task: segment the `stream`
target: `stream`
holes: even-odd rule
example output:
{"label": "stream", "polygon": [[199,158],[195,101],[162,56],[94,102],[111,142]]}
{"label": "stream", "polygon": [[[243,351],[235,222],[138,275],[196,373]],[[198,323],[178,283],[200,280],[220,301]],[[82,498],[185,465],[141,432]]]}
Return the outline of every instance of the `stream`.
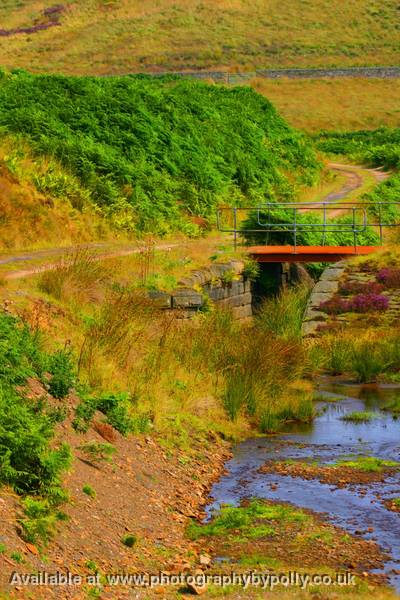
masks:
{"label": "stream", "polygon": [[[343,488],[336,488],[330,484],[283,475],[259,473],[258,469],[268,460],[280,460],[295,459],[305,460],[316,459],[322,463],[330,463],[352,455],[362,455],[400,461],[400,421],[387,412],[383,412],[381,407],[390,400],[400,396],[400,386],[370,387],[339,383],[333,383],[327,379],[320,382],[318,392],[319,399],[316,403],[317,416],[311,424],[288,424],[278,436],[250,438],[234,447],[233,457],[226,465],[226,474],[212,487],[211,494],[212,502],[207,508],[209,516],[223,504],[239,505],[244,498],[260,498],[288,502],[300,507],[322,513],[326,520],[350,533],[374,540],[392,557],[385,563],[383,572],[387,574],[391,585],[400,591],[400,514],[386,509],[381,499],[400,496],[400,472],[380,483],[347,486]],[[378,413],[377,418],[365,423],[357,423],[340,420],[346,413],[365,410]]]}

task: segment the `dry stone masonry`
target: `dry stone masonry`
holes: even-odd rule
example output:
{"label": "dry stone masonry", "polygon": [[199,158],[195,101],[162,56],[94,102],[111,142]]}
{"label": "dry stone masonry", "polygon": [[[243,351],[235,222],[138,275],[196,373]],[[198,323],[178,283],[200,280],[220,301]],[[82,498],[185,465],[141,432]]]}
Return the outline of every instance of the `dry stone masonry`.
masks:
{"label": "dry stone masonry", "polygon": [[205,309],[210,302],[231,309],[235,317],[239,319],[247,318],[252,316],[252,302],[251,281],[244,275],[244,263],[240,261],[231,261],[227,263],[215,263],[204,269],[193,271],[189,276],[182,279],[179,283],[179,287],[171,293],[159,292],[153,292],[149,294],[161,308],[180,311],[180,315],[184,318],[189,318],[197,312]]}
{"label": "dry stone masonry", "polygon": [[346,269],[346,264],[343,260],[325,269],[320,278],[312,290],[304,317],[303,324],[303,337],[311,337],[316,335],[319,327],[328,320],[329,316],[325,313],[318,309],[322,303],[330,299],[335,295],[339,288],[339,282]]}

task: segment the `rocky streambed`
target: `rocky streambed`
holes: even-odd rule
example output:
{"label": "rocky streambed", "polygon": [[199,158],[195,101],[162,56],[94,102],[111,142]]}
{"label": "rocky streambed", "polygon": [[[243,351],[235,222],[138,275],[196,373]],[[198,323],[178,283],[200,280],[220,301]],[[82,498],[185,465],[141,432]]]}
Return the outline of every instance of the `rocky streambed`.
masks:
{"label": "rocky streambed", "polygon": [[[249,439],[235,446],[232,459],[226,464],[226,472],[211,490],[212,500],[207,509],[209,518],[225,504],[239,506],[252,497],[275,503],[287,503],[317,514],[323,521],[338,527],[357,539],[376,545],[382,550],[384,558],[378,565],[369,564],[369,571],[383,574],[386,580],[399,591],[400,587],[400,517],[393,499],[400,496],[400,470],[394,466],[400,459],[400,421],[384,409],[386,403],[400,395],[399,386],[378,387],[350,385],[326,379],[321,381],[319,387],[319,399],[316,404],[318,414],[312,424],[288,424],[279,435]],[[348,420],[349,415],[367,411],[369,415],[368,421]],[[348,465],[361,464],[358,469]]]}

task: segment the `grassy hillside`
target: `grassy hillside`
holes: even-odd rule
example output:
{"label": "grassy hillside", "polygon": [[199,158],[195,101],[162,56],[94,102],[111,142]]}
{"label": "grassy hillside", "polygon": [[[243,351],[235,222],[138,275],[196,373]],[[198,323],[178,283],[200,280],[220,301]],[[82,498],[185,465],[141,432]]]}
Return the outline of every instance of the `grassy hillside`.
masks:
{"label": "grassy hillside", "polygon": [[[398,27],[399,11],[397,0],[349,0],[339,4],[323,0],[253,0],[185,0],[149,2],[134,0],[83,0],[79,2],[65,1],[63,11],[55,13],[43,11],[56,4],[55,0],[4,0],[0,7],[0,27],[11,34],[1,39],[0,64],[10,68],[17,66],[39,71],[79,74],[117,74],[150,70],[202,69],[236,67],[247,69],[263,67],[297,66],[395,64],[399,62],[400,31]],[[30,33],[16,33],[21,27]]]}
{"label": "grassy hillside", "polygon": [[[293,198],[301,185],[315,181],[320,167],[310,141],[289,127],[268,101],[249,88],[227,88],[169,78],[158,80],[144,77],[106,78],[71,78],[59,76],[33,76],[26,73],[3,73],[0,82],[0,131],[5,136],[18,137],[14,154],[17,162],[23,144],[27,144],[38,161],[46,161],[47,168],[32,180],[39,191],[70,200],[73,207],[79,211],[88,205],[97,206],[102,215],[114,217],[114,223],[124,230],[147,230],[163,233],[179,229],[187,233],[195,233],[194,215],[214,219],[216,206],[223,203],[258,202],[266,197]],[[60,173],[59,164],[65,171]]]}
{"label": "grassy hillside", "polygon": [[382,126],[391,127],[397,127],[400,122],[400,109],[399,105],[400,89],[400,80],[358,79],[343,79],[269,80],[258,78],[250,81],[255,90],[264,95],[274,104],[285,119],[293,126],[309,132],[317,132],[322,130],[339,131],[349,131],[363,129],[375,129]]}

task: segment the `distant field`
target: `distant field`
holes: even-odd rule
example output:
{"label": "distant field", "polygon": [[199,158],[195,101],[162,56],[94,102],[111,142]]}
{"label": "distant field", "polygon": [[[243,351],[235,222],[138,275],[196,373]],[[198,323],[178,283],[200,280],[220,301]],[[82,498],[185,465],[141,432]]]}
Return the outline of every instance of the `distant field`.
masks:
{"label": "distant field", "polygon": [[291,125],[310,132],[314,132],[322,130],[343,131],[362,129],[374,129],[382,126],[391,127],[400,127],[400,80],[356,79],[310,80],[285,80],[274,81],[262,79],[254,79],[251,83],[255,90],[263,94],[272,102]]}
{"label": "distant field", "polygon": [[[0,48],[0,64],[5,67],[22,67],[33,71],[60,72],[68,74],[98,74],[181,69],[234,69],[249,70],[263,67],[377,65],[398,64],[400,55],[399,0],[346,0],[339,3],[328,0],[191,0],[84,0],[63,2],[65,9],[62,13],[42,12],[56,4],[56,0],[3,0],[0,4],[0,28],[3,32]],[[27,33],[13,33],[17,28],[45,28]]]}

